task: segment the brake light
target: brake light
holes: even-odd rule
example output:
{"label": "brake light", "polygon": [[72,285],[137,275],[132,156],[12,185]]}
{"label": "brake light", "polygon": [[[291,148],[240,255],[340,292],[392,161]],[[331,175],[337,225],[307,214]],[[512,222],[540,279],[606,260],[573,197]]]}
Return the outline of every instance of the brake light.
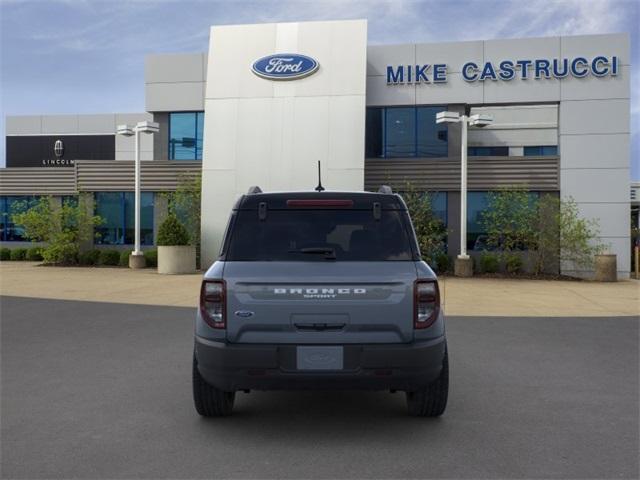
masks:
{"label": "brake light", "polygon": [[353,201],[346,199],[292,199],[286,201],[287,207],[307,207],[311,208],[316,207],[353,207]]}
{"label": "brake light", "polygon": [[414,283],[414,329],[421,329],[427,328],[435,322],[439,314],[440,304],[439,288],[437,282],[433,280],[425,281],[419,280]]}
{"label": "brake light", "polygon": [[201,288],[200,299],[200,310],[202,318],[207,324],[213,328],[220,329],[226,328],[226,286],[224,281],[218,280],[203,280]]}

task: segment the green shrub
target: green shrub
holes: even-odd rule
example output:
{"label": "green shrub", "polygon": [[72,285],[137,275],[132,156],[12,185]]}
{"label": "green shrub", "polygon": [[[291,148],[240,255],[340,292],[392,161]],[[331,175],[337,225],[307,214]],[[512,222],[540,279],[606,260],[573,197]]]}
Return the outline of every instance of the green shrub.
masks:
{"label": "green shrub", "polygon": [[177,216],[173,214],[169,214],[165,220],[161,224],[158,230],[158,245],[163,246],[180,246],[189,244],[189,234],[187,230],[178,219]]}
{"label": "green shrub", "polygon": [[120,253],[119,262],[119,266],[124,267],[128,267],[129,263],[129,257],[131,252],[129,250],[125,250]]}
{"label": "green shrub", "polygon": [[20,261],[25,260],[26,256],[27,250],[26,248],[16,248],[12,250],[11,249],[10,260],[15,261]]}
{"label": "green shrub", "polygon": [[69,265],[78,264],[79,249],[78,245],[74,243],[55,243],[53,244],[49,244],[46,249],[42,250],[43,260],[46,264]]}
{"label": "green shrub", "polygon": [[40,261],[43,259],[41,251],[41,247],[32,247],[27,250],[26,259],[26,260],[33,261]]}
{"label": "green shrub", "polygon": [[435,258],[435,262],[438,274],[442,274],[446,272],[450,269],[450,260],[447,254],[442,252],[442,253],[437,254]]}
{"label": "green shrub", "polygon": [[505,254],[505,267],[508,273],[514,274],[518,273],[522,270],[523,264],[522,258],[516,254]]}
{"label": "green shrub", "polygon": [[93,234],[93,227],[100,225],[102,221],[100,217],[91,214],[88,207],[91,201],[88,195],[82,194],[77,202],[69,201],[64,202],[60,205],[53,205],[52,197],[42,197],[34,203],[25,201],[15,203],[12,208],[11,221],[24,229],[24,236],[32,241],[46,243],[41,248],[41,253],[45,264],[72,264],[77,263],[81,243],[92,238]]}
{"label": "green shrub", "polygon": [[3,261],[10,260],[11,252],[12,251],[8,248],[5,247],[1,248],[0,249],[0,260]]}
{"label": "green shrub", "polygon": [[496,273],[499,268],[499,257],[497,254],[484,252],[480,257],[479,261],[480,267],[480,271],[483,273]]}
{"label": "green shrub", "polygon": [[145,257],[146,265],[148,267],[153,267],[153,268],[157,267],[157,250],[147,250],[143,252]]}
{"label": "green shrub", "polygon": [[98,263],[99,265],[118,266],[120,259],[120,252],[117,250],[101,250],[99,256]]}
{"label": "green shrub", "polygon": [[96,249],[83,252],[79,255],[79,263],[82,265],[97,265],[98,263],[101,251]]}

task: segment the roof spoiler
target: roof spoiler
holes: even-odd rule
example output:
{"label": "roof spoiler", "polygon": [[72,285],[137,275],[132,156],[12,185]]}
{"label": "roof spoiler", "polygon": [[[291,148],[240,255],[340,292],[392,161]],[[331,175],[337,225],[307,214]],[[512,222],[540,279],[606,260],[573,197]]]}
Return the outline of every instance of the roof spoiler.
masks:
{"label": "roof spoiler", "polygon": [[247,194],[256,194],[263,193],[262,189],[258,186],[251,186],[248,191]]}
{"label": "roof spoiler", "polygon": [[378,193],[385,194],[393,194],[392,188],[390,186],[386,185],[381,185],[378,190]]}

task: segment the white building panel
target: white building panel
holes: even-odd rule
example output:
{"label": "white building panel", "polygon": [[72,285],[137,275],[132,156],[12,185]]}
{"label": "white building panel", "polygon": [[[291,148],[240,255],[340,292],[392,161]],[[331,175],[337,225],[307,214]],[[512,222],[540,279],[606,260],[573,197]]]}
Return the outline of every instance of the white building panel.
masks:
{"label": "white building panel", "polygon": [[619,57],[622,65],[630,65],[630,38],[628,33],[618,33],[616,34],[582,35],[561,37],[561,55],[567,57],[574,58],[580,56],[592,59],[593,57],[601,55],[610,57],[615,56]]}
{"label": "white building panel", "polygon": [[[628,204],[629,200],[629,173],[628,169],[601,169],[574,169],[561,171],[561,193],[563,197],[571,196],[577,203],[613,203]],[[629,222],[625,222],[627,227]]]}
{"label": "white building panel", "polygon": [[[473,104],[483,103],[483,87],[482,82],[477,82],[469,83],[465,81],[460,73],[449,73],[447,77],[447,82],[434,84],[433,83],[416,85],[416,104],[448,104],[453,103],[458,104],[462,103]],[[388,89],[399,88],[394,86],[387,86]]]}
{"label": "white building panel", "polygon": [[79,132],[78,115],[48,115],[42,117],[42,134],[75,134]]}
{"label": "white building panel", "polygon": [[578,169],[629,168],[630,136],[627,134],[615,134],[606,136],[596,135],[564,135],[561,142],[560,151],[562,158],[561,170],[570,169]]}
{"label": "white building panel", "polygon": [[[460,73],[463,65],[467,62],[473,62],[479,65],[484,64],[484,42],[480,41],[468,41],[464,42],[451,42],[420,44],[416,44],[416,64],[447,64],[447,73]],[[374,48],[378,47],[371,47],[370,51]]]}
{"label": "white building panel", "polygon": [[557,129],[553,128],[543,129],[506,129],[492,128],[490,129],[469,129],[468,134],[468,141],[470,146],[518,146],[522,147],[527,146],[551,146],[558,145],[558,136]]}
{"label": "white building panel", "polygon": [[147,84],[146,89],[146,107],[148,111],[156,112],[189,111],[202,111],[204,108],[204,95],[205,82],[181,82],[179,83],[159,83]]}
{"label": "white building panel", "polygon": [[[366,68],[366,21],[321,22],[212,27],[206,93],[203,168],[203,190],[220,189],[217,193],[203,193],[203,207],[215,201],[216,211],[214,215],[203,215],[202,236],[204,265],[211,263],[217,252],[231,207],[237,198],[252,185],[260,185],[264,190],[311,189],[317,184],[316,161],[323,161],[323,181],[327,186],[340,185],[344,188],[359,190],[364,187],[364,135]],[[320,65],[316,73],[299,80],[278,81],[261,78],[252,72],[251,65],[259,58],[278,53],[297,53],[314,58]],[[216,173],[224,176],[225,186],[221,188]],[[226,116],[221,110],[226,107],[232,115]],[[350,124],[348,129],[335,127]],[[329,151],[335,160],[329,160]]]}
{"label": "white building panel", "polygon": [[146,57],[145,62],[145,83],[170,83],[193,82],[203,82],[206,80],[205,71],[206,54],[200,53],[195,54],[173,54],[151,55]]}
{"label": "white building panel", "polygon": [[11,116],[6,118],[5,129],[7,135],[11,135],[42,134],[42,117],[38,115],[32,116]]}
{"label": "white building panel", "polygon": [[82,133],[91,134],[114,134],[116,129],[115,114],[99,114],[95,115],[78,115],[78,131]]}
{"label": "white building panel", "polygon": [[382,76],[386,79],[387,66],[391,65],[395,66],[400,65],[412,65],[416,63],[416,45],[412,44],[405,44],[401,45],[378,45],[368,47],[366,60],[367,62],[367,76]]}
{"label": "white building panel", "polygon": [[386,80],[386,76],[368,76],[366,79],[366,102],[367,106],[406,105],[416,105],[416,85],[410,84],[387,85]]}
{"label": "white building panel", "polygon": [[631,67],[622,65],[617,76],[612,76],[600,77],[590,76],[583,78],[568,77],[561,80],[561,100],[584,100],[607,99],[628,99],[630,96],[630,83]]}
{"label": "white building panel", "polygon": [[533,78],[525,79],[516,78],[510,81],[490,80],[484,80],[484,103],[510,103],[541,102],[560,101],[560,80],[551,78],[549,79],[535,79]]}
{"label": "white building panel", "polygon": [[611,203],[579,203],[578,208],[581,215],[585,218],[589,218],[598,221],[600,233],[609,237],[618,237],[623,238],[629,236],[629,221],[630,217],[628,208],[621,208],[621,204]]}
{"label": "white building panel", "polygon": [[560,109],[560,134],[603,134],[630,133],[630,112],[628,99],[613,99],[606,100],[562,101]]}
{"label": "white building panel", "polygon": [[560,53],[560,37],[544,37],[542,38],[497,39],[484,41],[484,56],[485,62],[491,62],[497,67],[502,60],[510,60],[514,61],[521,60],[550,59],[559,57]]}

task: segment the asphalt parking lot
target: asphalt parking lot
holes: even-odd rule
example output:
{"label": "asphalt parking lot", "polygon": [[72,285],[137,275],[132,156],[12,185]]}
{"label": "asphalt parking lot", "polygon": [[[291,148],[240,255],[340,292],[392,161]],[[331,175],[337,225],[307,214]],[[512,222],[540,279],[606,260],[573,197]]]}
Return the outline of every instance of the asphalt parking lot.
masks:
{"label": "asphalt parking lot", "polygon": [[402,394],[349,392],[238,394],[234,417],[204,421],[193,410],[190,387],[193,308],[1,297],[1,431],[2,478],[300,478],[638,478],[639,420],[639,321],[637,317],[569,318],[449,317],[448,328],[452,380],[448,410],[441,419],[408,418]]}

